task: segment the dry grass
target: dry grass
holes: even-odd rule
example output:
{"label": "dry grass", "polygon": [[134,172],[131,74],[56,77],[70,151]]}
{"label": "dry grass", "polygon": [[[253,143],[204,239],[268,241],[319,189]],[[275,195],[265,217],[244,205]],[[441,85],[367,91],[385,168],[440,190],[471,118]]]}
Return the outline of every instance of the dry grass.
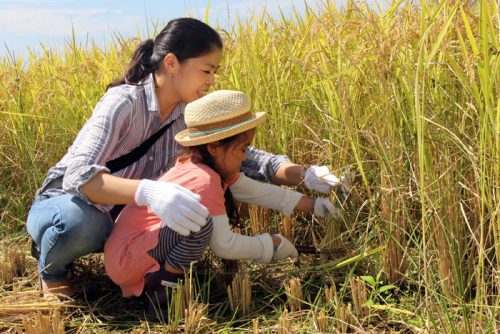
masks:
{"label": "dry grass", "polygon": [[22,276],[26,269],[26,258],[24,253],[19,248],[15,248],[13,243],[11,242],[9,243],[4,243],[0,244],[0,286],[13,283],[15,277]]}

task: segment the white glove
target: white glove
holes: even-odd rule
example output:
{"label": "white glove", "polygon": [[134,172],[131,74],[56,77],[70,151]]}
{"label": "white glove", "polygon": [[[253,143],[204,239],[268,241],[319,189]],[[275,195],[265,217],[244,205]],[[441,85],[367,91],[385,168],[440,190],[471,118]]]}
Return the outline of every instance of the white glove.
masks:
{"label": "white glove", "polygon": [[135,194],[135,200],[137,205],[147,205],[169,228],[182,235],[186,236],[193,232],[198,232],[206,223],[209,212],[204,206],[199,203],[200,196],[177,184],[167,182],[155,181],[145,179],[140,182]]}
{"label": "white glove", "polygon": [[353,171],[350,170],[349,166],[345,166],[343,170],[340,180],[342,184],[340,191],[345,200],[354,186],[354,183],[356,175]]}
{"label": "white glove", "polygon": [[334,218],[338,219],[339,215],[339,210],[326,198],[316,198],[314,201],[314,214],[319,217],[324,218],[330,215]]}
{"label": "white glove", "polygon": [[275,248],[274,253],[272,260],[279,260],[287,258],[294,258],[298,257],[298,253],[297,250],[293,244],[288,240],[281,235],[280,234],[276,234],[273,236],[279,237],[281,240],[280,244]]}
{"label": "white glove", "polygon": [[341,184],[341,182],[335,175],[331,173],[328,166],[319,166],[311,165],[306,171],[304,175],[304,184],[308,189],[317,191],[323,193],[328,193],[331,188]]}

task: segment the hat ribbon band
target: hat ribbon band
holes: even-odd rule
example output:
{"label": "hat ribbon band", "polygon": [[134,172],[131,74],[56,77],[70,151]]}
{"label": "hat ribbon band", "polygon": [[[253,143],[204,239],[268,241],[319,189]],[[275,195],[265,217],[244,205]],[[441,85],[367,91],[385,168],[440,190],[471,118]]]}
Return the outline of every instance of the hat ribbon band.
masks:
{"label": "hat ribbon band", "polygon": [[255,119],[255,115],[251,115],[250,118],[248,118],[240,122],[226,126],[214,129],[210,129],[202,131],[196,131],[192,132],[193,130],[197,130],[196,128],[192,128],[188,129],[189,133],[188,132],[189,137],[195,137],[219,132],[234,128],[249,122]]}

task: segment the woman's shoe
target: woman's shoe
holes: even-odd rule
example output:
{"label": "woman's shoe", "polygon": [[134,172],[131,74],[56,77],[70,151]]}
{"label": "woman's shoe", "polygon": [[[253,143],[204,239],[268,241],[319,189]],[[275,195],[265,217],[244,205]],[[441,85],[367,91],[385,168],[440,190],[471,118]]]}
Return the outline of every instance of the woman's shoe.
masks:
{"label": "woman's shoe", "polygon": [[69,279],[64,279],[56,281],[47,281],[40,277],[39,280],[39,286],[43,297],[50,297],[56,296],[59,300],[64,299],[69,299],[73,298],[76,294],[74,290],[71,287]]}

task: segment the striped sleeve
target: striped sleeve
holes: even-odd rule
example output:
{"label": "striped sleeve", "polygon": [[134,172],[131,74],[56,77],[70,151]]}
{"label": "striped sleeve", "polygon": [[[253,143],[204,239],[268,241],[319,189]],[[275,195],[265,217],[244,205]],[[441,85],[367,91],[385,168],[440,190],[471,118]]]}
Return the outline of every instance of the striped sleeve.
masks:
{"label": "striped sleeve", "polygon": [[72,154],[73,158],[67,167],[63,180],[63,190],[68,193],[77,196],[90,204],[94,204],[88,200],[80,188],[97,174],[101,172],[109,172],[105,165],[115,151],[120,137],[126,134],[133,108],[133,103],[123,95],[119,94],[105,94],[96,106],[92,115],[80,132],[69,150]]}
{"label": "striped sleeve", "polygon": [[256,149],[253,147],[249,147],[247,150],[247,159],[243,163],[241,169],[247,176],[253,179],[262,181],[269,182],[271,178],[275,175],[279,167],[285,163],[289,162],[288,156],[284,155],[274,155],[264,151]]}

